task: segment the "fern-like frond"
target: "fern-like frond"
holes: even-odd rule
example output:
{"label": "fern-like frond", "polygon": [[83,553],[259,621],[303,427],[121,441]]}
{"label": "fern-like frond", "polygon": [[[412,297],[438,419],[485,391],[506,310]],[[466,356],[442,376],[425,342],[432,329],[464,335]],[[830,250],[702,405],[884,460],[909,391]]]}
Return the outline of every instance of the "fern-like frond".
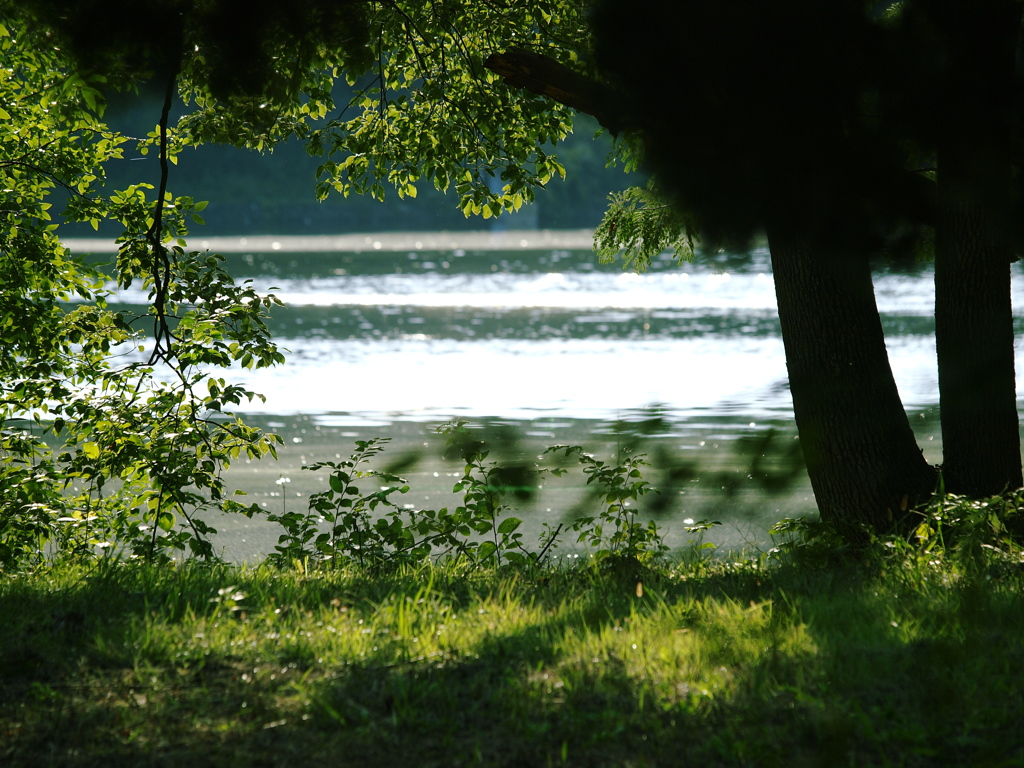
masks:
{"label": "fern-like frond", "polygon": [[662,197],[653,182],[645,188],[635,187],[609,195],[609,205],[594,235],[595,247],[600,263],[612,263],[618,258],[622,258],[624,268],[631,268],[638,273],[646,271],[654,258],[663,253],[670,253],[679,262],[692,261],[698,240],[696,223],[692,215],[681,212]]}

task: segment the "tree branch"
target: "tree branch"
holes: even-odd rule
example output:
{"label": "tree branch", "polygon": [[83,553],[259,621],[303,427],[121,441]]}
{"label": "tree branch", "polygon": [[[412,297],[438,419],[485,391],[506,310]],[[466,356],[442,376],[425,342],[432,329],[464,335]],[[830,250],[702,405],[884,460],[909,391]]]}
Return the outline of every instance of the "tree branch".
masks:
{"label": "tree branch", "polygon": [[[154,364],[162,355],[169,362],[169,358],[172,354],[172,337],[166,315],[166,298],[170,283],[170,259],[163,243],[163,212],[169,172],[167,152],[167,136],[169,116],[176,82],[176,75],[172,75],[167,84],[159,125],[159,150],[160,172],[156,203],[154,207],[153,222],[146,234],[153,252],[154,299],[153,304],[156,315],[154,322],[154,348],[150,356],[150,364]],[[162,354],[162,344],[166,340],[166,355]]]}
{"label": "tree branch", "polygon": [[492,54],[484,61],[484,66],[502,77],[505,83],[511,87],[522,88],[536,94],[545,96],[573,109],[594,117],[615,136],[625,127],[622,116],[614,106],[620,99],[615,89],[589,77],[576,72],[547,56],[519,48],[512,48],[503,53]]}

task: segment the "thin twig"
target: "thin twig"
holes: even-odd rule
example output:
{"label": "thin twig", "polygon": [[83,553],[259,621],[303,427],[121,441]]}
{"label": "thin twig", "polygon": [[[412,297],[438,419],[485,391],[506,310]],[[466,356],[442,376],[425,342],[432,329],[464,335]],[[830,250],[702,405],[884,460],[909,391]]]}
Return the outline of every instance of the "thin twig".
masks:
{"label": "thin twig", "polygon": [[[155,292],[153,305],[156,315],[154,326],[155,343],[150,358],[150,365],[162,358],[169,362],[171,355],[171,335],[166,313],[166,302],[170,281],[170,260],[162,240],[163,218],[163,208],[169,174],[169,166],[167,154],[167,136],[169,116],[176,82],[176,73],[169,78],[167,86],[159,124],[159,159],[161,172],[156,202],[154,207],[153,222],[146,234],[153,251],[153,273]],[[168,344],[166,351],[161,348],[164,343]]]}
{"label": "thin twig", "polygon": [[550,535],[548,542],[537,556],[536,555],[535,561],[538,565],[542,563],[547,552],[554,543],[564,524],[560,522],[555,529]]}

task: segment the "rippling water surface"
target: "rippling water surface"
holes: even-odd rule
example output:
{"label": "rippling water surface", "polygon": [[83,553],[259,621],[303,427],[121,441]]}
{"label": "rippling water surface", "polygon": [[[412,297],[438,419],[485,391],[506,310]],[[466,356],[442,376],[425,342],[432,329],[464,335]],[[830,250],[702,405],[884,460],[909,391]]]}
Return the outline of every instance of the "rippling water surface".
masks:
{"label": "rippling water surface", "polygon": [[[640,276],[614,265],[597,265],[591,253],[575,251],[448,252],[333,254],[242,254],[232,259],[233,273],[280,297],[287,307],[274,313],[271,326],[288,353],[288,364],[278,369],[241,374],[248,384],[268,397],[253,412],[312,415],[321,423],[437,419],[453,416],[528,419],[546,416],[612,420],[627,410],[657,404],[679,421],[735,413],[747,425],[747,415],[788,419],[792,414],[768,255],[761,249],[747,258],[709,259],[679,266],[665,257]],[[925,268],[916,274],[880,273],[875,280],[892,366],[905,404],[910,410],[932,406],[938,398],[934,354],[931,273]],[[1022,281],[1014,280],[1015,299],[1020,299]]]}

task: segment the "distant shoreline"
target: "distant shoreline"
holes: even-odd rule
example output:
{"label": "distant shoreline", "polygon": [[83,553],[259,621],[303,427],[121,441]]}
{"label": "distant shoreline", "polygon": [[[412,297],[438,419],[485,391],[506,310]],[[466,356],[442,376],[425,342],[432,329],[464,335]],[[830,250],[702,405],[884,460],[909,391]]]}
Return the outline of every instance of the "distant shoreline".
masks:
{"label": "distant shoreline", "polygon": [[[188,248],[225,253],[289,253],[342,252],[346,253],[423,251],[444,252],[459,250],[475,251],[542,250],[558,249],[573,250],[593,250],[593,231],[588,229],[571,230],[444,231],[422,232],[390,232],[308,236],[290,235],[224,236],[188,239]],[[74,253],[115,253],[118,247],[113,240],[105,238],[68,238],[62,243]]]}

